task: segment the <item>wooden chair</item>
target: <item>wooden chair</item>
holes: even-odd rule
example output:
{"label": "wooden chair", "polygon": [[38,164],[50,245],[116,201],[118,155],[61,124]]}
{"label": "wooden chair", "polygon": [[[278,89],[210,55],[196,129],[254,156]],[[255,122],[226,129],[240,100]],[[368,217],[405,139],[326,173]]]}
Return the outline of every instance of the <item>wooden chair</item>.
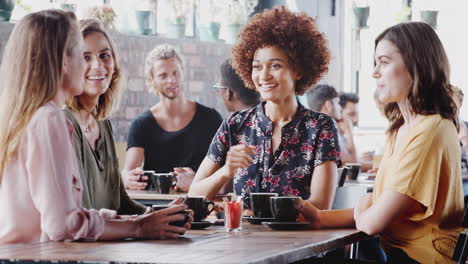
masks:
{"label": "wooden chair", "polygon": [[465,229],[465,231],[460,233],[458,238],[457,241],[452,258],[458,264],[466,263],[468,252],[468,208],[465,208],[464,216],[462,225]]}
{"label": "wooden chair", "polygon": [[[339,179],[338,187],[336,189],[334,201],[331,209],[340,209],[353,208],[359,200],[359,198],[367,193],[367,187],[358,185],[343,186],[344,180],[346,177],[346,172],[339,171],[338,175]],[[322,256],[317,257],[313,257],[306,260],[295,262],[294,264],[333,264],[337,263],[346,264],[368,264],[377,263],[374,261],[369,261],[361,260],[357,259],[357,255],[359,243],[352,243],[351,246],[350,254],[349,258],[344,258],[339,251],[333,252],[331,251],[326,254]],[[341,178],[343,179],[343,183],[340,184]],[[333,255],[338,252],[337,256]],[[344,174],[343,178],[340,176]],[[344,252],[344,249],[341,250]]]}
{"label": "wooden chair", "polygon": [[[344,186],[340,185],[342,186],[336,188],[335,197],[332,207],[332,209],[341,209],[354,208],[361,197],[367,193],[367,186],[352,185],[354,186]],[[345,259],[343,263],[374,263],[374,262],[358,260],[359,242],[357,242],[350,245],[350,252],[349,259]],[[345,175],[346,178],[346,172]]]}

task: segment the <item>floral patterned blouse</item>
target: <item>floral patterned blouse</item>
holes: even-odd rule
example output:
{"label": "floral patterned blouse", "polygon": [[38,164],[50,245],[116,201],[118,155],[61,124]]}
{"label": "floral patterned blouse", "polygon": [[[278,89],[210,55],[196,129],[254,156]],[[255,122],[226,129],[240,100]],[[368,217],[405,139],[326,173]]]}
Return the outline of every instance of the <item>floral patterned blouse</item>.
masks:
{"label": "floral patterned blouse", "polygon": [[300,104],[293,120],[282,128],[282,140],[275,153],[271,153],[271,142],[273,131],[273,123],[264,113],[264,102],[253,108],[234,113],[226,119],[218,130],[209,148],[207,156],[216,163],[223,167],[229,147],[240,144],[253,145],[257,153],[251,165],[245,169],[238,169],[234,178],[234,190],[236,194],[247,197],[250,192],[272,192],[277,193],[281,196],[292,195],[308,199],[310,195],[310,185],[314,168],[326,161],[336,161],[338,166],[341,166],[340,149],[338,142],[338,136],[334,121],[327,115],[311,111]]}

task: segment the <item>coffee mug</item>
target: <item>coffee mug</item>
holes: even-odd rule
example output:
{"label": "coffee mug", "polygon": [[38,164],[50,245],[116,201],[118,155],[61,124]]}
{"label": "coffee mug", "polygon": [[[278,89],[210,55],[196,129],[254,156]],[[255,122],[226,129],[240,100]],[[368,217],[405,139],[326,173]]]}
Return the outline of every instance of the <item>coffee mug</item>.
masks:
{"label": "coffee mug", "polygon": [[269,218],[273,217],[271,212],[270,205],[270,197],[276,197],[279,195],[276,193],[251,193],[249,194],[250,200],[250,207],[252,210],[255,217],[262,218]]}
{"label": "coffee mug", "polygon": [[347,175],[348,179],[352,180],[356,180],[360,172],[361,163],[346,163],[344,167],[347,168]]}
{"label": "coffee mug", "polygon": [[277,222],[295,222],[298,216],[301,203],[301,197],[295,196],[283,196],[279,197],[270,197],[271,212],[273,216]]}
{"label": "coffee mug", "polygon": [[[190,217],[190,214],[188,210],[182,210],[184,211],[179,211],[173,214],[181,214],[185,215],[185,216],[184,220],[176,221],[171,222],[171,225],[182,227],[187,223]],[[152,205],[153,212],[154,211],[158,211],[164,209],[170,208],[173,205]]]}
{"label": "coffee mug", "polygon": [[172,173],[155,173],[151,176],[152,178],[153,187],[155,191],[155,192],[163,194],[169,194],[171,190],[176,184],[176,179],[173,175]]}
{"label": "coffee mug", "polygon": [[[145,170],[142,175],[141,174],[138,181],[141,182],[145,182],[148,184],[145,186],[145,190],[150,190],[154,189],[153,176],[155,172],[156,171],[149,170]],[[147,178],[147,180],[143,180],[142,177],[143,176],[146,176]]]}
{"label": "coffee mug", "polygon": [[193,196],[189,197],[186,197],[185,202],[184,202],[188,207],[189,209],[193,210],[194,214],[194,222],[198,222],[205,218],[214,210],[215,206],[213,202],[211,201],[207,201],[205,197],[201,196]]}

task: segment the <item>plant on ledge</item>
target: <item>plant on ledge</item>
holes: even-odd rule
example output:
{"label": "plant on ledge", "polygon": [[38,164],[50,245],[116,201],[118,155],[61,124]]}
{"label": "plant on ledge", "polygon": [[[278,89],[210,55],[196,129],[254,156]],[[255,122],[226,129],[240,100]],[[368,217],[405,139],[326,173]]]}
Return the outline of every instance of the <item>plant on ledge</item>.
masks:
{"label": "plant on ledge", "polygon": [[193,8],[194,4],[194,0],[170,0],[169,3],[170,11],[169,16],[168,18],[170,23],[175,24],[184,24],[186,23],[186,19],[188,15]]}
{"label": "plant on ledge", "polygon": [[115,24],[116,20],[116,14],[113,9],[110,5],[98,5],[100,6],[95,6],[88,9],[85,16],[88,18],[94,18],[100,20],[103,24],[107,30],[112,30],[113,32],[116,28]]}
{"label": "plant on ledge", "polygon": [[237,41],[237,35],[242,27],[247,21],[250,14],[252,14],[259,1],[257,0],[222,0],[223,4],[222,17],[222,27],[224,27],[224,38],[226,42],[232,44]]}

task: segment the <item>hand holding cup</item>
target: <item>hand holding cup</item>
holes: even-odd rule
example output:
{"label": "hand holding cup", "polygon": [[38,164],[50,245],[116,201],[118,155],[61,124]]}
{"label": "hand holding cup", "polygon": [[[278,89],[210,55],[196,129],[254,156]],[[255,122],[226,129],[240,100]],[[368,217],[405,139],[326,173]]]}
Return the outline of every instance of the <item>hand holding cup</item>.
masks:
{"label": "hand holding cup", "polygon": [[124,184],[128,189],[139,190],[143,190],[145,189],[147,185],[148,177],[144,175],[144,171],[139,167],[136,168],[126,173],[123,173],[124,179]]}
{"label": "hand holding cup", "polygon": [[180,221],[185,221],[187,215],[178,213],[183,212],[187,209],[187,205],[177,205],[166,209],[162,209],[151,213],[142,215],[137,218],[137,228],[136,232],[135,237],[139,238],[152,239],[163,239],[178,238],[180,235],[185,233],[190,227],[190,223],[194,219],[190,216],[186,224],[182,227],[170,224],[170,223]]}

